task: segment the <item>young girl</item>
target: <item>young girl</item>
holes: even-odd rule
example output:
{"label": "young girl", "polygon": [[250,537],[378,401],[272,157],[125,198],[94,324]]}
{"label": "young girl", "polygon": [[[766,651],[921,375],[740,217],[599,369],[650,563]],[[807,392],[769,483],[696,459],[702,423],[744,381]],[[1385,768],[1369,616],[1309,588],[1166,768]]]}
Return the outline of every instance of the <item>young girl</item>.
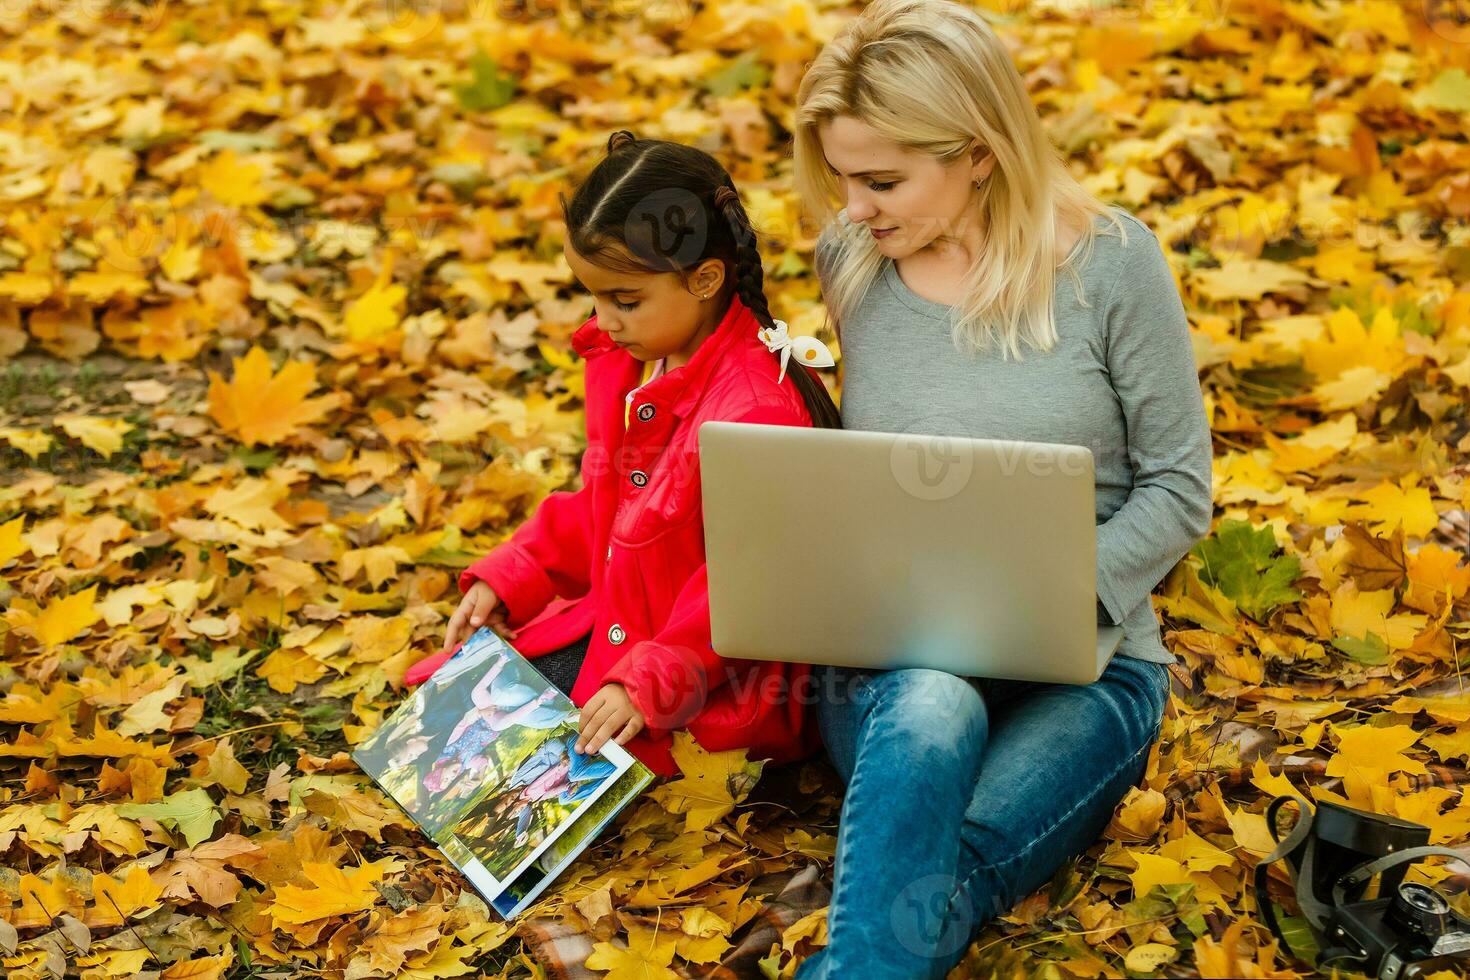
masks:
{"label": "young girl", "polygon": [[791,338],[768,310],[755,235],[728,173],[713,157],[691,147],[619,131],[609,139],[607,154],[563,208],[567,237],[564,254],[579,283],[594,295],[594,315],[571,336],[572,347],[586,360],[587,449],[581,462],[582,489],[552,493],[512,536],[461,573],[463,600],[449,622],[443,650],[413,666],[406,679],[414,684],[432,674],[469,632],[486,622],[503,624],[506,637],[551,678],[580,662],[568,694],[581,711],[578,752],[594,753],[613,738],[661,776],[677,773],[670,751],[674,730],[686,729],[707,750],[749,749],[750,757],[786,762],[804,758],[820,745],[807,705],[791,693],[808,687],[809,665],[724,659],[711,648],[697,445],[698,426],[708,419],[839,428],[841,419],[821,380],[810,368],[833,365],[827,347],[812,338]]}

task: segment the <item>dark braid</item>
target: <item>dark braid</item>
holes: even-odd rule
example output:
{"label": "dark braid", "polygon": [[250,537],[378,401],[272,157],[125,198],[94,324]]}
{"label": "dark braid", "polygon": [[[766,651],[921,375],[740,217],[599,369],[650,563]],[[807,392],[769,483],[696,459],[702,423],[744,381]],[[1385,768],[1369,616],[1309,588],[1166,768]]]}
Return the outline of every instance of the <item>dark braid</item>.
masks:
{"label": "dark braid", "polygon": [[[763,262],[756,241],[756,235],[737,192],[728,184],[717,189],[715,196],[716,207],[722,211],[730,225],[735,244],[735,268],[733,276],[738,297],[749,308],[763,328],[775,330],[775,323],[764,290]],[[796,384],[808,407],[815,427],[842,428],[840,414],[821,379],[804,365],[794,362],[798,369],[788,369],[788,374]]]}
{"label": "dark braid", "polygon": [[[732,291],[747,306],[762,329],[774,329],[774,321],[764,291],[764,276],[757,238],[727,170],[713,156],[698,148],[665,140],[641,139],[628,130],[617,130],[607,139],[607,155],[581,182],[571,200],[560,198],[570,246],[579,254],[605,268],[631,272],[669,272],[683,277],[687,287],[689,270],[711,257],[723,262]],[[840,415],[819,373],[799,362],[786,371],[802,397],[815,427],[841,428]]]}

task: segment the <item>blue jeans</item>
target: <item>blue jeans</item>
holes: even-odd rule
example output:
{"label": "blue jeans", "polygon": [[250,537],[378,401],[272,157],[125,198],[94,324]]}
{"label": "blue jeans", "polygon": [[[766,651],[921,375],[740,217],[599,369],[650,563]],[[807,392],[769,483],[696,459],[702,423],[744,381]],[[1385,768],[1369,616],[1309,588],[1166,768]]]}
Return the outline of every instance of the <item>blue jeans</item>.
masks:
{"label": "blue jeans", "polygon": [[829,943],[799,965],[796,979],[945,977],[983,925],[1047,882],[1062,862],[1096,842],[1120,799],[1141,777],[1167,701],[1170,675],[1164,665],[1116,655],[1094,684],[1078,685],[969,678],[929,669],[867,670],[819,667],[819,724],[828,753],[847,787],[841,811],[828,925]]}

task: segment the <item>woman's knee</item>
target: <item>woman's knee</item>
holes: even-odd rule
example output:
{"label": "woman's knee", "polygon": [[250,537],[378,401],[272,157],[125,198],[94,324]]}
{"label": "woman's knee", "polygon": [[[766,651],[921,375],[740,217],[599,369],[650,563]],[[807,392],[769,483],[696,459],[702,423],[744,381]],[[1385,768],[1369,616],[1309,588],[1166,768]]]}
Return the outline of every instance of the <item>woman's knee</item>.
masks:
{"label": "woman's knee", "polygon": [[893,736],[908,740],[916,751],[974,751],[987,736],[988,718],[983,699],[969,680],[941,670],[921,668],[905,668],[885,672],[870,681],[872,723],[881,727]]}

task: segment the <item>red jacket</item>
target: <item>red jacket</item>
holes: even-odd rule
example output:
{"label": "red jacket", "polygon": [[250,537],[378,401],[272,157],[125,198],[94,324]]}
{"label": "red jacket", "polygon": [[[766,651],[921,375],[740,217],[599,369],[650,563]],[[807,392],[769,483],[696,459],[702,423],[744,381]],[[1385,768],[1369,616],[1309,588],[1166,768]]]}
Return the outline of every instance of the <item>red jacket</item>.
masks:
{"label": "red jacket", "polygon": [[[625,434],[625,396],[641,381],[643,364],[599,330],[595,314],[572,335],[572,347],[585,359],[587,448],[581,463],[582,489],[551,493],[509,538],[463,571],[458,582],[463,593],[479,578],[489,585],[506,606],[507,641],[531,659],[593,634],[571,700],[580,707],[606,682],[622,683],[648,723],[625,747],[661,776],[678,772],[670,753],[673,730],[686,728],[707,751],[747,748],[751,757],[783,763],[807,757],[821,744],[803,694],[811,694],[810,665],[726,659],[711,648],[697,440],[699,424],[710,419],[807,426],[813,421],[792,379],[777,383],[780,361],[757,336],[759,322],[737,297],[718,326],[687,363],[650,380],[635,396]],[[407,680],[420,682],[445,658],[435,656],[414,667]],[[792,361],[787,371],[811,370]]]}

